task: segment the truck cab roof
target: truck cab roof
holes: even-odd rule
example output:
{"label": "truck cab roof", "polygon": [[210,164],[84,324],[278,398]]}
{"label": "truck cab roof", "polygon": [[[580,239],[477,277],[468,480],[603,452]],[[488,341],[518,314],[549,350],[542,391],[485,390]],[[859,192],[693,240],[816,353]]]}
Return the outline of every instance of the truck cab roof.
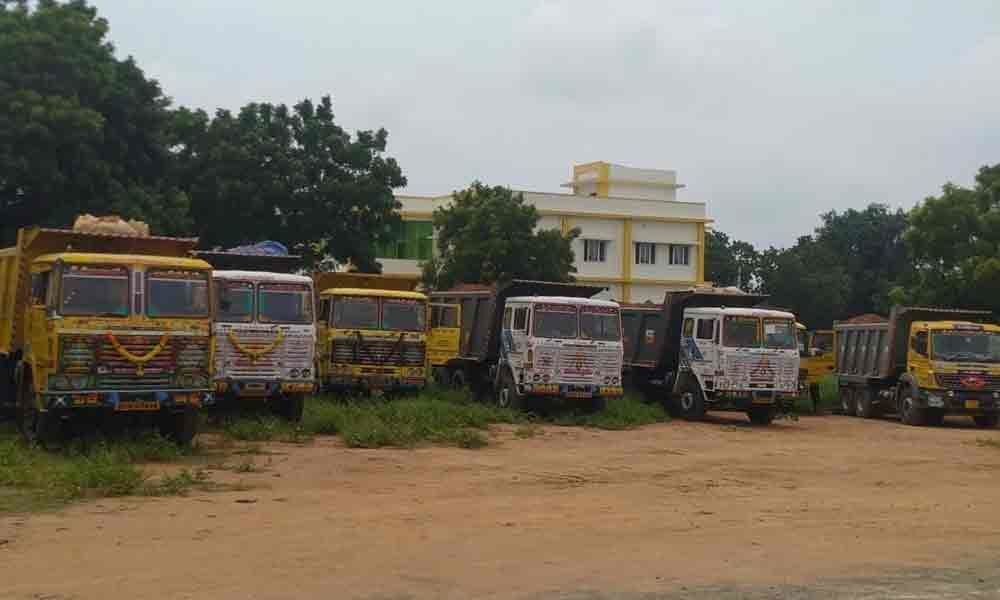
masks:
{"label": "truck cab roof", "polygon": [[940,321],[914,321],[911,327],[914,329],[926,329],[932,331],[981,331],[993,333],[1000,333],[1000,326],[986,323],[979,323],[968,321],[961,321],[944,320]]}
{"label": "truck cab roof", "polygon": [[791,313],[786,311],[759,308],[719,307],[696,307],[684,309],[685,315],[727,316],[741,316],[770,318],[787,319],[794,320],[795,316]]}
{"label": "truck cab roof", "polygon": [[354,288],[334,288],[322,290],[319,294],[324,297],[335,296],[349,296],[376,297],[419,300],[425,301],[429,298],[424,294],[418,292],[406,291],[376,289]]}
{"label": "truck cab roof", "polygon": [[620,308],[617,302],[606,300],[559,296],[519,296],[509,298],[508,297],[507,302],[535,303],[556,304],[562,304],[578,306],[597,306],[611,308]]}
{"label": "truck cab roof", "polygon": [[307,285],[312,286],[312,278],[307,276],[263,271],[227,270],[216,270],[212,273],[214,279],[249,281],[272,283],[290,283]]}
{"label": "truck cab roof", "polygon": [[211,265],[202,260],[193,258],[131,254],[114,254],[70,252],[41,255],[32,262],[36,264],[53,264],[60,262],[71,264],[90,264],[132,266],[139,265],[148,267],[177,268],[195,270],[211,270]]}

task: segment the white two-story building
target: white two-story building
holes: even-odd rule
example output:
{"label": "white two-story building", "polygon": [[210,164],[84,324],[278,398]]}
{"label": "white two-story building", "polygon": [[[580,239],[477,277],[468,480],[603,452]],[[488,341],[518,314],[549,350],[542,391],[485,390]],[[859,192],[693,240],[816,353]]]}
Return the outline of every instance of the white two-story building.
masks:
{"label": "white two-story building", "polygon": [[[662,302],[666,290],[685,289],[704,284],[704,250],[705,226],[712,221],[706,217],[705,203],[677,201],[676,196],[679,188],[674,171],[630,168],[605,162],[595,162],[574,166],[572,180],[564,184],[572,193],[522,192],[527,203],[534,204],[541,216],[539,228],[567,230],[579,228],[581,233],[574,246],[578,282],[605,286],[611,298],[624,302]],[[403,221],[394,241],[379,247],[376,255],[386,274],[416,274],[420,272],[420,262],[429,258],[434,250],[432,218],[433,210],[452,201],[449,194],[438,196],[398,195]]]}

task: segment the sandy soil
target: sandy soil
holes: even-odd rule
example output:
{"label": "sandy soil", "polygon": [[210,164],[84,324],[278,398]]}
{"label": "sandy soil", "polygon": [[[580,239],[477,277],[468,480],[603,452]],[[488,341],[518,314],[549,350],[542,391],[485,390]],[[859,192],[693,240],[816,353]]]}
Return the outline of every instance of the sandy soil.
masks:
{"label": "sandy soil", "polygon": [[1000,431],[980,431],[959,420],[941,428],[911,428],[886,420],[867,421],[842,417],[814,417],[757,429],[745,425],[745,417],[735,415],[697,424],[678,422],[623,433],[549,427],[530,439],[517,439],[509,429],[495,431],[496,444],[485,449],[349,450],[330,438],[304,446],[270,445],[273,454],[254,458],[262,471],[239,475],[221,470],[212,476],[221,481],[240,479],[254,487],[249,492],[197,493],[185,498],[107,500],[75,506],[58,513],[0,518],[0,597],[24,599],[103,598],[457,598],[768,598],[1000,597],[1000,449],[979,444],[978,439],[1000,440]]}

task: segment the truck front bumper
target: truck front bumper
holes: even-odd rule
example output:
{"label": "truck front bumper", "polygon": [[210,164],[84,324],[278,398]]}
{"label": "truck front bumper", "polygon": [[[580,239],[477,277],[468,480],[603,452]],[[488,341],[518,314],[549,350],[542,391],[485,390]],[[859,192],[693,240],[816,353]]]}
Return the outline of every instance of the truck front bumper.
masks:
{"label": "truck front bumper", "polygon": [[561,384],[523,384],[519,386],[519,392],[524,395],[560,397],[570,399],[580,399],[618,397],[624,394],[623,386],[617,385]]}
{"label": "truck front bumper", "polygon": [[384,375],[363,375],[359,376],[349,375],[333,375],[326,379],[326,387],[333,391],[370,390],[395,391],[413,391],[418,390],[426,386],[426,377],[399,377]]}
{"label": "truck front bumper", "polygon": [[159,391],[80,391],[68,392],[46,391],[42,393],[43,408],[52,411],[64,411],[78,409],[102,409],[117,412],[134,412],[179,411],[189,406],[197,408],[214,403],[214,395],[208,390],[163,390]]}
{"label": "truck front bumper", "polygon": [[315,389],[315,382],[311,380],[260,380],[248,379],[244,380],[226,379],[215,381],[215,391],[220,394],[240,398],[270,398],[289,393],[312,393]]}
{"label": "truck front bumper", "polygon": [[1000,412],[1000,392],[988,391],[969,391],[921,390],[918,401],[918,407],[923,408],[944,410],[947,414],[956,415],[968,415],[991,414]]}

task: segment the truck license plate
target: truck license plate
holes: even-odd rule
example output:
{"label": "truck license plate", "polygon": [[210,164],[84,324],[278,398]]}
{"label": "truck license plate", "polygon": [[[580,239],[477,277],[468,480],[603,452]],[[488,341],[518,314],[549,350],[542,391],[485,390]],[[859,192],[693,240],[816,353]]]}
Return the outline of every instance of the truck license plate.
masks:
{"label": "truck license plate", "polygon": [[566,391],[566,398],[591,398],[593,394],[588,391]]}
{"label": "truck license plate", "polygon": [[752,399],[752,404],[769,405],[773,403],[773,399],[768,396],[754,396]]}
{"label": "truck license plate", "polygon": [[139,400],[137,401],[120,401],[117,408],[118,411],[155,411],[159,410],[159,402],[155,400]]}
{"label": "truck license plate", "polygon": [[979,407],[979,401],[977,400],[966,400],[965,403],[965,408],[968,409],[978,409]]}

